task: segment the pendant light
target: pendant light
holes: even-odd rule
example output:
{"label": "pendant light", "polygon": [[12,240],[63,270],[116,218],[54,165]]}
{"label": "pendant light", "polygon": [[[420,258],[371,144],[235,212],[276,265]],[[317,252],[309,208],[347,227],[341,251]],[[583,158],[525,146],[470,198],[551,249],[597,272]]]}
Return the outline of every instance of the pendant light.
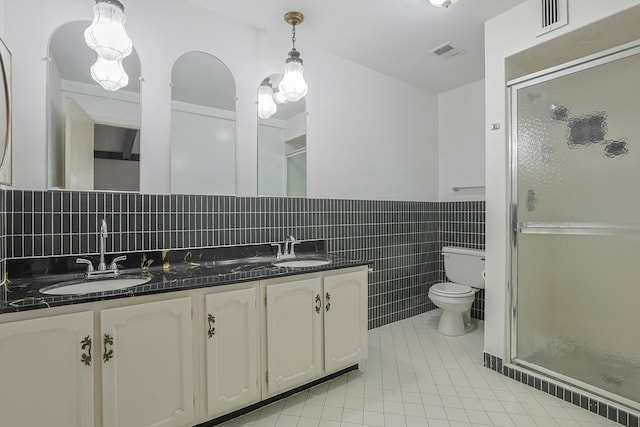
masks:
{"label": "pendant light", "polygon": [[267,119],[277,112],[277,108],[276,104],[274,101],[274,95],[272,86],[269,78],[265,78],[262,82],[259,88],[258,93],[258,116],[262,119]]}
{"label": "pendant light", "polygon": [[437,7],[440,7],[447,8],[458,1],[459,0],[429,0],[431,4]]}
{"label": "pendant light", "polygon": [[124,6],[117,0],[96,0],[96,4],[93,8],[94,18],[91,24],[85,31],[84,35],[86,44],[103,58],[109,60],[120,60],[128,56],[132,51],[132,42],[128,35],[124,26],[125,22]]}
{"label": "pendant light", "polygon": [[303,13],[293,11],[285,14],[284,17],[285,21],[292,26],[292,48],[286,61],[283,78],[278,87],[279,90],[289,102],[296,102],[307,94],[308,88],[307,84],[304,79],[303,73],[304,69],[302,60],[299,52],[295,49],[296,35],[296,26],[303,22]]}
{"label": "pendant light", "polygon": [[91,68],[91,77],[107,91],[116,91],[128,85],[129,79],[122,65],[122,60],[108,60],[98,56],[96,63]]}
{"label": "pendant light", "polygon": [[287,99],[285,94],[278,89],[280,88],[275,88],[274,91],[273,97],[275,102],[280,105],[288,103],[288,99]]}

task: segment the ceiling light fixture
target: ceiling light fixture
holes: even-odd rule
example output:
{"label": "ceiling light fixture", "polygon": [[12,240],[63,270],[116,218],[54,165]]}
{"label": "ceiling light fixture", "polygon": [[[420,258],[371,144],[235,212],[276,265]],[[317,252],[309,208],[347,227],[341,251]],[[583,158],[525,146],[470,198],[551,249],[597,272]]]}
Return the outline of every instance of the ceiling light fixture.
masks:
{"label": "ceiling light fixture", "polygon": [[132,42],[128,35],[124,26],[125,22],[124,6],[117,0],[96,0],[96,4],[93,8],[94,18],[90,26],[85,30],[84,35],[86,44],[103,58],[109,60],[120,60],[128,56],[132,51]]}
{"label": "ceiling light fixture", "polygon": [[303,73],[304,69],[302,60],[299,52],[295,49],[296,35],[296,26],[303,22],[304,16],[299,12],[292,11],[286,13],[284,16],[285,21],[292,26],[292,49],[289,53],[289,57],[287,58],[284,70],[284,76],[278,87],[279,91],[288,101],[293,102],[298,101],[307,94],[308,88],[307,84],[304,79]]}
{"label": "ceiling light fixture", "polygon": [[429,0],[431,4],[437,7],[447,8],[458,1],[459,0]]}
{"label": "ceiling light fixture", "polygon": [[276,103],[274,101],[274,94],[272,86],[270,82],[270,78],[265,78],[262,82],[259,88],[258,93],[258,116],[262,119],[267,119],[276,113],[277,109]]}

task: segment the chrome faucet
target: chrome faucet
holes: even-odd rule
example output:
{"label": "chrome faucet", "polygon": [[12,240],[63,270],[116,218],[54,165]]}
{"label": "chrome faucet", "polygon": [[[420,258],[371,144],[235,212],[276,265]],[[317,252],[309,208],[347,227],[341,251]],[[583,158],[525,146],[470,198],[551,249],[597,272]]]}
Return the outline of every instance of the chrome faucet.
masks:
{"label": "chrome faucet", "polygon": [[[277,248],[276,259],[280,260],[283,259],[295,258],[296,256],[294,246],[298,242],[293,235],[288,235],[285,239],[283,243],[273,243],[270,245]],[[282,252],[281,248],[285,248]]]}
{"label": "chrome faucet", "polygon": [[108,233],[106,221],[105,219],[102,219],[99,235],[100,239],[99,254],[99,258],[98,271],[104,271],[107,269],[106,266],[104,254],[105,254],[106,239],[108,238]]}
{"label": "chrome faucet", "polygon": [[118,256],[113,259],[108,268],[105,261],[105,256],[106,240],[108,237],[108,232],[106,220],[102,218],[99,234],[100,243],[99,246],[99,261],[96,270],[90,260],[82,258],[76,258],[76,264],[86,264],[87,268],[85,276],[90,277],[100,276],[101,277],[117,277],[120,273],[117,264],[117,262],[126,260],[126,255]]}
{"label": "chrome faucet", "polygon": [[298,243],[294,236],[290,235],[286,237],[284,244],[285,244],[284,249],[284,255],[287,255],[291,257],[295,257],[296,256],[294,248],[294,244]]}

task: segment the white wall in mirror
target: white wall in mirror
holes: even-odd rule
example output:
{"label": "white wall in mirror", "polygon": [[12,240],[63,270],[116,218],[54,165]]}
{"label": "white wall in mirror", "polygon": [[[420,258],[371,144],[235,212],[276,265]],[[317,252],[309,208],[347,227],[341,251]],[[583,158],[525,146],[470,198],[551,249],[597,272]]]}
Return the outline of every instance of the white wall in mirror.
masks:
{"label": "white wall in mirror", "polygon": [[172,74],[171,151],[171,192],[185,194],[210,194],[235,195],[235,83],[230,71],[219,59],[207,53],[201,52],[188,52],[178,58],[174,65]]}
{"label": "white wall in mirror", "polygon": [[[307,152],[307,122],[306,101],[303,97],[300,101],[278,104],[276,113],[266,119],[258,119],[258,129],[257,133],[258,141],[258,196],[269,196],[307,197],[307,170],[306,166]],[[276,90],[283,74],[276,73],[269,76],[269,81]]]}
{"label": "white wall in mirror", "polygon": [[[406,200],[437,200],[437,98],[434,94],[367,68],[305,43],[301,26],[297,45],[305,59],[305,78],[309,84],[309,93],[305,98],[308,112],[307,195],[311,197]],[[260,28],[247,26],[183,1],[164,2],[160,9],[153,0],[124,1],[128,31],[143,65],[141,128],[141,150],[148,161],[141,164],[140,188],[145,193],[166,193],[170,191],[170,168],[171,70],[176,59],[186,51],[211,52],[228,66],[236,80],[236,181],[237,195],[257,195],[256,87],[265,75],[282,68],[290,45],[290,27],[283,22],[281,34],[268,33]],[[46,54],[50,33],[66,22],[91,19],[93,2],[85,0],[23,0],[5,3],[4,20],[5,41],[14,54],[14,186],[20,188],[44,189],[47,181],[46,164],[46,71],[42,59]]]}

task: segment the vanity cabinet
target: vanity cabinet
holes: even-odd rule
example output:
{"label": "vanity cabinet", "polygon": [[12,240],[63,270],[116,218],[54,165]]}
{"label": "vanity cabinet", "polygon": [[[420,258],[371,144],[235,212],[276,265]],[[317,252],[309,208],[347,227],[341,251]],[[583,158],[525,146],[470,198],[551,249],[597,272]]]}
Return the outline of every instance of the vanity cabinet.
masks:
{"label": "vanity cabinet", "polygon": [[1,315],[0,323],[0,424],[19,427],[46,425],[72,427],[183,427],[196,425],[246,407],[354,365],[367,357],[367,267],[361,266],[236,284],[123,299],[116,299]]}
{"label": "vanity cabinet", "polygon": [[248,289],[230,290],[203,295],[205,307],[202,338],[205,343],[206,397],[206,414],[207,420],[260,401],[259,376],[259,336],[257,284]]}
{"label": "vanity cabinet", "polygon": [[299,280],[278,283],[274,280],[265,282],[264,289],[266,296],[266,391],[268,395],[274,395],[356,364],[367,357],[367,267],[359,267],[345,272],[339,270]]}
{"label": "vanity cabinet", "polygon": [[266,292],[267,360],[267,371],[265,375],[269,394],[275,394],[316,379],[322,371],[322,319],[323,315],[322,278],[310,278],[310,279],[291,281],[284,283],[266,285]]}
{"label": "vanity cabinet", "polygon": [[355,364],[367,358],[368,349],[367,302],[367,269],[348,273],[325,276],[323,280],[324,288],[324,368],[327,374]]}
{"label": "vanity cabinet", "polygon": [[104,426],[150,426],[175,427],[187,425],[195,421],[194,396],[194,369],[192,315],[192,299],[188,297],[102,310],[100,314],[101,329],[100,340],[102,344],[102,397]]}
{"label": "vanity cabinet", "polygon": [[0,325],[0,386],[2,391],[0,401],[0,424],[8,426],[46,426],[89,427],[94,425],[94,365],[97,361],[95,356],[93,334],[93,312],[83,312],[36,319],[17,321]]}
{"label": "vanity cabinet", "polygon": [[[0,324],[0,424],[10,426],[53,426],[78,427],[105,426],[133,427],[152,426],[172,427],[194,425],[194,369],[191,297],[104,309],[83,307],[85,311]],[[94,404],[103,414],[94,413]],[[62,307],[62,310],[72,310],[76,307]]]}

